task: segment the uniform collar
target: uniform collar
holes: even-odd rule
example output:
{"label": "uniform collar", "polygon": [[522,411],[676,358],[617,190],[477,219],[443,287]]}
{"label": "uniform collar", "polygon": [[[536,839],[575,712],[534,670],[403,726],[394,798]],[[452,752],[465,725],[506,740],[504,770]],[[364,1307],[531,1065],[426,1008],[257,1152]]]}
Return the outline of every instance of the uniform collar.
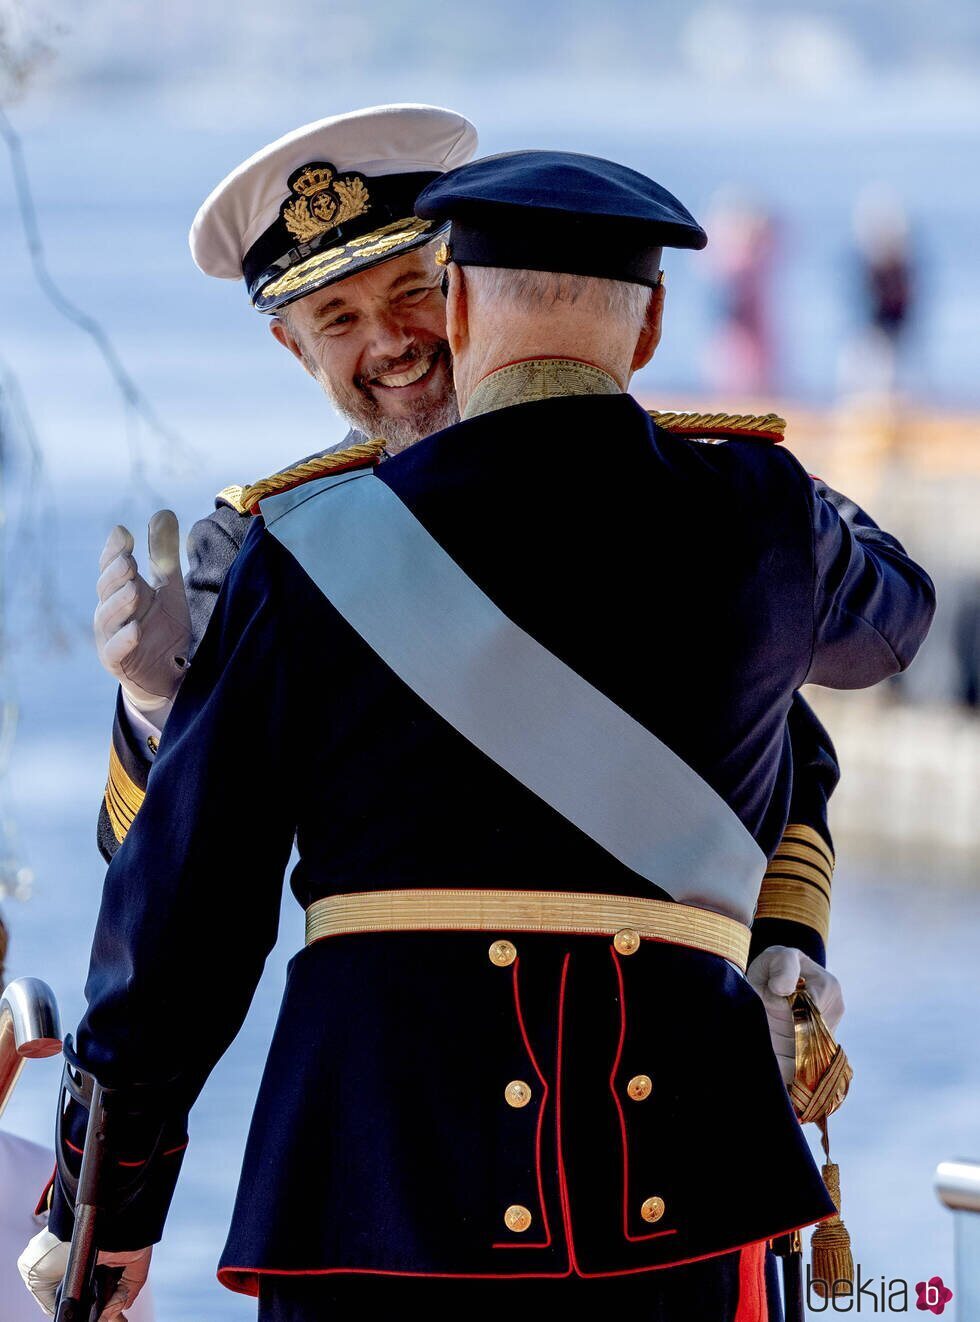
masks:
{"label": "uniform collar", "polygon": [[496,369],[478,382],[463,412],[464,419],[519,404],[557,397],[580,395],[607,395],[624,393],[614,378],[603,370],[582,360],[558,357],[552,358],[543,357],[521,360]]}

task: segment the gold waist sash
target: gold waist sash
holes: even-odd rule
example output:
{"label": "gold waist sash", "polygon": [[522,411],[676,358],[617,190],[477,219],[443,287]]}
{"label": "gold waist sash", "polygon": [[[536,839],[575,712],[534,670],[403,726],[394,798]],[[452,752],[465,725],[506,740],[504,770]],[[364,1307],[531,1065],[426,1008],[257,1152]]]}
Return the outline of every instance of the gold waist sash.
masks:
{"label": "gold waist sash", "polygon": [[[306,946],[329,936],[366,932],[436,930],[536,931],[614,936],[619,933],[686,946],[725,957],[745,972],[752,929],[731,917],[684,903],[613,894],[526,890],[409,888],[329,895],[313,902],[306,910]],[[621,948],[631,948],[628,940]]]}

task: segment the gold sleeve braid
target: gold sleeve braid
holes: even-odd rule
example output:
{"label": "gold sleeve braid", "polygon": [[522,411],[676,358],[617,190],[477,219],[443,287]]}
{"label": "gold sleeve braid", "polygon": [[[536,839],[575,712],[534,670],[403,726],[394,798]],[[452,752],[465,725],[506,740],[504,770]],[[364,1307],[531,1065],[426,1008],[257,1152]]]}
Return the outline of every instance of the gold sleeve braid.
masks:
{"label": "gold sleeve braid", "polygon": [[111,826],[117,841],[122,843],[145,797],[145,792],[129,776],[125,770],[114,746],[110,745],[109,773],[105,791],[105,803]]}
{"label": "gold sleeve braid", "polygon": [[816,930],[826,945],[829,935],[832,875],[834,867],[834,855],[817,831],[803,823],[792,823],[787,826],[763,879],[755,918],[771,918],[786,919],[802,923]]}

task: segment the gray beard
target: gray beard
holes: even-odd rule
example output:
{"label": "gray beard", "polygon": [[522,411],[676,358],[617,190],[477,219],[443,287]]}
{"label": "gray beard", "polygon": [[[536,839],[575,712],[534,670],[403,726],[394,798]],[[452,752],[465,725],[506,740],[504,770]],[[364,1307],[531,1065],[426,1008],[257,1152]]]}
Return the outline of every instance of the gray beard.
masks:
{"label": "gray beard", "polygon": [[342,398],[332,387],[327,378],[317,373],[316,378],[337,412],[354,428],[370,439],[381,437],[389,454],[398,453],[430,434],[457,423],[460,418],[455,392],[450,390],[448,396],[434,403],[420,403],[411,417],[399,418],[388,417],[373,401],[365,399],[361,407],[360,400],[355,404],[348,396]]}

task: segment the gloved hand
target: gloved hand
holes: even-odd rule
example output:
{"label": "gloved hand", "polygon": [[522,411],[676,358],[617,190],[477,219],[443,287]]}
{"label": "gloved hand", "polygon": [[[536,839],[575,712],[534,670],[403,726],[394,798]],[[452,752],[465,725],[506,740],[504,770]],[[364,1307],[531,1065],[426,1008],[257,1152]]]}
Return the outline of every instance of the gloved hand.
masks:
{"label": "gloved hand", "polygon": [[[28,1288],[48,1316],[54,1317],[56,1292],[66,1270],[70,1245],[45,1228],[32,1238],[18,1259],[18,1269]],[[147,1279],[152,1251],[152,1246],[137,1251],[111,1252],[99,1252],[97,1264],[124,1269],[116,1289],[100,1315],[99,1322],[108,1322],[112,1319],[124,1318],[123,1310],[133,1304]]]}
{"label": "gloved hand", "polygon": [[151,581],[141,577],[133,555],[134,539],[126,528],[118,524],[109,535],[99,560],[100,575],[97,585],[99,603],[94,616],[94,630],[99,658],[104,667],[119,679],[131,704],[158,728],[164,725],[182,679],[191,642],[190,616],[180,566],[178,521],[172,511],[162,509],[152,516],[147,530]]}
{"label": "gloved hand", "polygon": [[774,945],[761,952],[747,967],[746,976],[765,1004],[773,1046],[785,1084],[789,1087],[795,1072],[795,1031],[788,997],[795,991],[798,978],[802,975],[805,979],[805,986],[823,1017],[829,1031],[833,1033],[844,1013],[844,1003],[840,984],[836,977],[796,948]]}

